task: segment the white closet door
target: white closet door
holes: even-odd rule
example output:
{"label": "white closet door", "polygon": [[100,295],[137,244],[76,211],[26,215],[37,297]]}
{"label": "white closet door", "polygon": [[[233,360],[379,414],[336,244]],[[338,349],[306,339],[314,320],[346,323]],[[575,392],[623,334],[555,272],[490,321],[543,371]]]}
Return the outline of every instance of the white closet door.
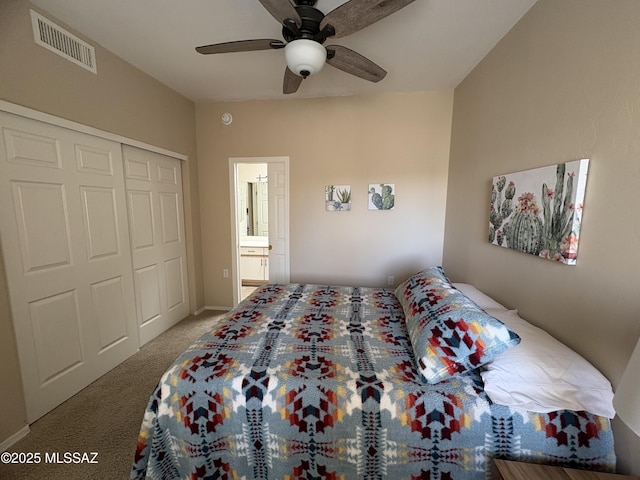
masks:
{"label": "white closet door", "polygon": [[4,112],[0,112],[0,234],[7,272],[13,319],[25,393],[28,421],[32,422],[70,397],[137,351],[139,342],[136,325],[125,189],[122,167],[121,144]]}
{"label": "white closet door", "polygon": [[137,313],[140,341],[142,345],[189,315],[186,251],[180,160],[144,150],[124,145],[123,149],[131,235]]}

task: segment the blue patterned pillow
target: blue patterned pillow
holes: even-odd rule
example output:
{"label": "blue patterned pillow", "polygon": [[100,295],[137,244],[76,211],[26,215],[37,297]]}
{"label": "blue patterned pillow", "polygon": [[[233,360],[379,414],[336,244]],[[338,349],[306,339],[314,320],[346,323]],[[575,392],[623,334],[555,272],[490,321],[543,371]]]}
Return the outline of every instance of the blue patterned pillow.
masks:
{"label": "blue patterned pillow", "polygon": [[398,286],[395,293],[404,309],[408,331],[420,372],[428,383],[434,384],[451,377],[477,368],[488,362],[507,349],[518,344],[521,339],[503,323],[487,314],[472,301],[450,284],[441,267],[433,267],[416,274]]}

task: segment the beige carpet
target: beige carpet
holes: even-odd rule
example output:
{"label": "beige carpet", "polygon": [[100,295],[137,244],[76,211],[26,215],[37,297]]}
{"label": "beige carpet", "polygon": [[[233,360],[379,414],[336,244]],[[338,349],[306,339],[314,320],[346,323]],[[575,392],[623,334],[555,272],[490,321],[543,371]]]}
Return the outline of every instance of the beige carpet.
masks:
{"label": "beige carpet", "polygon": [[[57,480],[96,479],[115,480],[128,478],[133,459],[139,429],[149,397],[163,372],[182,352],[213,325],[224,312],[207,312],[194,316],[190,316],[142,347],[139,352],[30,426],[30,433],[10,448],[9,452],[40,453],[42,463],[27,465],[12,465],[0,464],[0,480],[37,479]],[[65,452],[89,453],[97,451],[96,464],[83,463],[45,463],[45,454],[57,454],[63,462]]]}

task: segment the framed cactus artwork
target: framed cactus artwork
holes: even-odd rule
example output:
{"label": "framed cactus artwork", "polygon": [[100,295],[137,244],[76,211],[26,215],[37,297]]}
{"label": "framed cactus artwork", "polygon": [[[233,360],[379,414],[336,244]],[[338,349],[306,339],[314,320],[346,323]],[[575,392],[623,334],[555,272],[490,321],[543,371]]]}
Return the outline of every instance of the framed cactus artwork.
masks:
{"label": "framed cactus artwork", "polygon": [[489,243],[512,249],[569,265],[575,265],[577,261],[589,159],[583,159],[494,177],[492,183],[489,224]]}
{"label": "framed cactus artwork", "polygon": [[351,210],[351,185],[327,185],[325,188],[325,207],[327,211],[347,211]]}
{"label": "framed cactus artwork", "polygon": [[368,206],[369,210],[390,210],[394,209],[395,203],[395,184],[369,184],[368,195]]}

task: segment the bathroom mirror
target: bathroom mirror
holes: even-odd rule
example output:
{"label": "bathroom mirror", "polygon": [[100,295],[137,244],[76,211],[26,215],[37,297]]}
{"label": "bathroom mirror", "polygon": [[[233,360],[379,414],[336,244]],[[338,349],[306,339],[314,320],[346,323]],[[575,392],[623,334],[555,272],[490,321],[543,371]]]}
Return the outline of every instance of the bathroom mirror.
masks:
{"label": "bathroom mirror", "polygon": [[261,182],[247,182],[247,236],[268,236],[268,186],[266,181]]}
{"label": "bathroom mirror", "polygon": [[238,231],[241,237],[240,241],[241,245],[268,245],[268,192],[267,163],[263,164],[238,164],[237,193],[237,207]]}

